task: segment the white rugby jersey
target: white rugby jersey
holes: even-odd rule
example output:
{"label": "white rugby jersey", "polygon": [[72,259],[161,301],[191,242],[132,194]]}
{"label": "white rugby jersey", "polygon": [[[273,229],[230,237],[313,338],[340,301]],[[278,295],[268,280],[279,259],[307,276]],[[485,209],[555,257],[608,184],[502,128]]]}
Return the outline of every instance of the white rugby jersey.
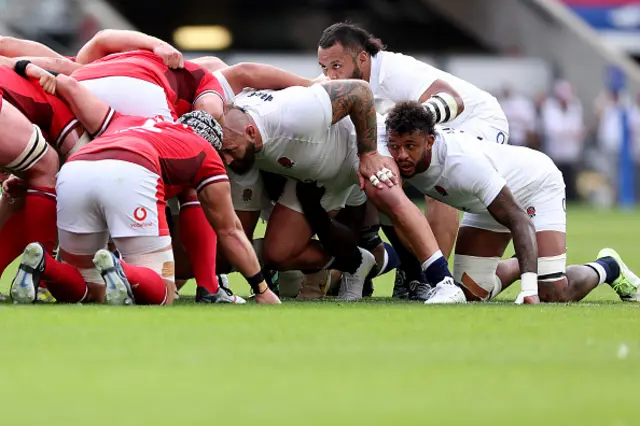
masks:
{"label": "white rugby jersey", "polygon": [[379,113],[386,114],[393,105],[398,102],[413,100],[418,101],[422,94],[437,80],[442,80],[447,83],[460,94],[465,106],[463,113],[458,118],[446,124],[456,128],[472,115],[486,117],[498,115],[503,117],[504,115],[496,98],[466,81],[414,58],[403,54],[386,51],[382,51],[371,57],[371,66],[370,85],[376,99],[376,108]]}
{"label": "white rugby jersey", "polygon": [[522,147],[497,144],[486,141],[478,141],[476,137],[448,128],[438,129],[432,151],[431,164],[426,171],[406,180],[424,194],[466,212],[477,213],[486,213],[488,207],[505,185],[511,190],[516,200],[523,205],[548,183],[562,181],[562,175],[551,159],[541,152]]}
{"label": "white rugby jersey", "polygon": [[332,105],[328,94],[322,86],[315,85],[310,87],[292,87],[281,90],[247,90],[237,95],[233,102],[237,106],[244,108],[254,120],[262,137],[263,147],[256,155],[256,167],[265,171],[287,176],[302,181],[313,180],[322,183],[340,184],[357,183],[357,150],[354,127],[348,117],[332,126]]}

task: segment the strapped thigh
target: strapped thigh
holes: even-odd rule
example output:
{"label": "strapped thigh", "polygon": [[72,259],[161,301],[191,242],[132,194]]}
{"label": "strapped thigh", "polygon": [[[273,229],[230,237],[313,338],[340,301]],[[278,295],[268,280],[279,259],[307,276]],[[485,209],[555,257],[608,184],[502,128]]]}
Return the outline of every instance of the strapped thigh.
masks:
{"label": "strapped thigh", "polygon": [[37,163],[46,153],[49,148],[49,146],[38,126],[33,125],[33,132],[27,145],[21,154],[11,162],[4,167],[14,172],[25,172]]}

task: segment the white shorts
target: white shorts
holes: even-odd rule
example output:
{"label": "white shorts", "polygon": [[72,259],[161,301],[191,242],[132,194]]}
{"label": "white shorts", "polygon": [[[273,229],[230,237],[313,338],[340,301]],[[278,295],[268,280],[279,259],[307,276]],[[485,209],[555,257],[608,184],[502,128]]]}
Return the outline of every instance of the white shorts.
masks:
{"label": "white shorts", "polygon": [[79,83],[89,90],[94,95],[118,112],[127,115],[150,117],[161,116],[166,119],[173,121],[174,117],[172,110],[168,103],[166,94],[163,88],[157,85],[147,81],[130,77],[116,76],[80,81]]}
{"label": "white shorts", "polygon": [[443,123],[441,127],[448,127],[469,133],[481,140],[503,144],[507,144],[509,139],[509,125],[506,117],[500,106],[496,100],[495,105],[479,106],[469,113],[463,112],[461,117],[449,123]]}
{"label": "white shorts", "polygon": [[[565,186],[562,175],[559,171],[548,177],[539,190],[526,197],[517,200],[530,216],[535,228],[536,232],[545,231],[556,231],[566,233],[566,203]],[[511,231],[500,224],[487,212],[478,214],[470,213],[464,213],[459,227],[465,227],[463,226],[478,228],[501,233],[508,233]]]}
{"label": "white shorts", "polygon": [[[321,204],[325,211],[335,211],[340,210],[346,206],[360,206],[366,202],[366,197],[363,191],[360,190],[359,185],[352,185],[338,190],[331,188],[327,188],[321,200]],[[296,191],[297,180],[292,179],[288,179],[283,192],[278,201],[278,203],[297,212],[302,213],[302,208],[297,198]]]}
{"label": "white shorts", "polygon": [[59,229],[78,234],[88,234],[108,231],[113,238],[148,236],[164,236],[169,234],[165,212],[164,187],[161,177],[140,165],[125,161],[108,159],[95,161],[71,161],[64,164],[58,175],[56,187],[57,195],[57,224]]}

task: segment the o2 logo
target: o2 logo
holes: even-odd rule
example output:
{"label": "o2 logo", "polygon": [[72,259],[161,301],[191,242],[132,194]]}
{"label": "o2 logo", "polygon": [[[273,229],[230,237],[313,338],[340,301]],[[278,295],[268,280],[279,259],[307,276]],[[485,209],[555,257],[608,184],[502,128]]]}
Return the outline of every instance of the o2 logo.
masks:
{"label": "o2 logo", "polygon": [[504,132],[501,131],[497,134],[496,141],[499,144],[505,144],[507,140],[507,138]]}

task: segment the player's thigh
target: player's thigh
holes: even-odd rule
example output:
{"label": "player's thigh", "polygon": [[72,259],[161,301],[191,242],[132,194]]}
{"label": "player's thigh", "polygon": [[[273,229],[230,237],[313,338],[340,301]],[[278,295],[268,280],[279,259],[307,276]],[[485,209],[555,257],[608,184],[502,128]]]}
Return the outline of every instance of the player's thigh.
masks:
{"label": "player's thigh", "polygon": [[511,239],[511,234],[509,230],[495,221],[489,214],[482,214],[464,213],[461,222],[456,243],[455,254],[485,257],[498,257],[502,256]]}
{"label": "player's thigh", "polygon": [[88,234],[108,231],[102,208],[95,194],[105,191],[110,191],[108,182],[104,181],[104,174],[100,165],[92,161],[72,161],[65,164],[59,172],[56,183],[57,205],[57,225],[59,229],[78,234]]}
{"label": "player's thigh", "polygon": [[40,130],[29,121],[22,113],[6,100],[0,99],[0,166],[6,167],[19,172],[26,171],[45,155],[48,150],[48,145]]}
{"label": "player's thigh", "polygon": [[568,285],[566,277],[566,203],[564,183],[560,173],[553,173],[541,190],[532,196],[525,206],[530,215],[535,227],[538,247],[538,275],[541,300],[555,300],[547,297],[560,291]]}
{"label": "player's thigh", "polygon": [[274,207],[269,219],[265,233],[264,242],[264,256],[267,263],[270,261],[280,261],[298,256],[308,244],[313,234],[313,232],[303,213],[295,192],[296,181],[290,179],[285,186],[283,193]]}
{"label": "player's thigh", "polygon": [[168,222],[166,216],[166,203],[162,194],[163,183],[160,176],[144,167],[131,162],[116,160],[101,160],[96,162],[112,177],[108,180],[111,184],[110,191],[97,193],[96,195],[102,208],[112,238],[140,237],[147,236],[152,237],[169,235]]}

